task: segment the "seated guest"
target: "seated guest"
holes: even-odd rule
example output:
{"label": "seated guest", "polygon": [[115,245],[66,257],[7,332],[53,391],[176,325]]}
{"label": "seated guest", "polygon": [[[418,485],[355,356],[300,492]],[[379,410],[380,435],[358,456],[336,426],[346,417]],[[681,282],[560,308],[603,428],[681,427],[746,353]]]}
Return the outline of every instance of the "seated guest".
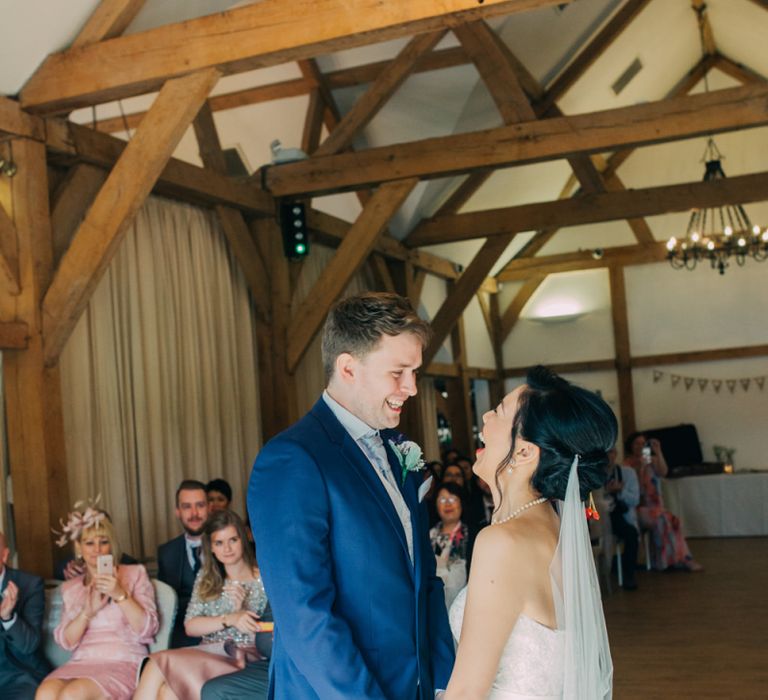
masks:
{"label": "seated guest", "polygon": [[[54,578],[60,580],[68,580],[80,576],[85,573],[85,565],[82,559],[73,556],[66,559],[60,560],[56,565],[54,571]],[[120,557],[119,564],[139,564],[138,560],[123,551]],[[100,511],[111,523],[111,517],[107,511],[100,509]]]}
{"label": "seated guest", "polygon": [[640,488],[640,502],[637,511],[640,526],[651,533],[651,544],[652,566],[659,571],[674,567],[692,571],[700,571],[704,568],[694,560],[683,535],[680,521],[678,517],[665,509],[662,497],[660,479],[667,475],[668,467],[663,455],[659,441],[655,439],[647,440],[642,433],[632,433],[625,441],[625,465],[634,468],[637,474]]}
{"label": "seated guest", "polygon": [[456,464],[449,464],[444,468],[442,482],[452,482],[457,484],[462,488],[466,488],[466,480],[462,468]]}
{"label": "seated guest", "polygon": [[201,534],[209,513],[207,497],[204,484],[195,480],[183,480],[176,491],[176,515],[184,530],[183,534],[158,547],[158,579],[168,584],[176,591],[178,598],[178,607],[171,639],[171,648],[194,646],[200,642],[200,638],[190,637],[184,631],[184,618],[196,576],[201,564],[200,559]]}
{"label": "seated guest", "polygon": [[637,475],[632,468],[618,466],[617,461],[617,451],[615,447],[608,452],[608,463],[606,467],[606,479],[604,490],[609,502],[610,523],[613,535],[624,543],[624,549],[621,559],[623,588],[634,591],[637,587],[635,572],[637,561],[639,534],[636,506],[640,503],[640,493]]}
{"label": "seated guest", "polygon": [[73,651],[71,659],[47,676],[37,691],[36,700],[62,700],[73,698],[80,700],[130,700],[135,690],[139,667],[159,627],[153,586],[143,565],[122,565],[113,569],[112,573],[98,573],[97,560],[104,554],[119,560],[120,551],[112,524],[100,511],[89,507],[83,514],[77,511],[70,514],[60,545],[68,538],[74,541],[76,554],[85,561],[85,574],[62,583],[62,617],[54,632],[55,641],[64,649]]}
{"label": "seated guest", "polygon": [[205,488],[208,502],[209,514],[221,510],[229,510],[232,499],[232,489],[229,483],[223,479],[219,478],[209,481]]}
{"label": "seated guest", "polygon": [[469,529],[462,521],[464,492],[456,483],[443,481],[438,491],[436,501],[439,522],[430,531],[430,537],[437,564],[437,575],[443,580],[447,607],[449,607],[460,590],[466,585],[471,551]]}
{"label": "seated guest", "polygon": [[10,552],[4,534],[0,532],[0,687],[4,700],[33,700],[38,685],[49,669],[38,650],[40,646],[45,599],[42,578],[7,567]]}
{"label": "seated guest", "polygon": [[[145,667],[134,700],[177,699],[199,698],[205,681],[241,670],[245,661],[235,651],[236,647],[254,647],[256,633],[260,630],[260,619],[267,606],[267,599],[252,549],[248,546],[243,521],[232,511],[223,510],[212,514],[206,524],[202,536],[204,564],[195,581],[192,597],[186,612],[185,627],[190,636],[203,637],[200,646],[154,653]],[[262,695],[247,693],[248,698],[266,697],[269,661],[262,659],[249,667],[252,676],[261,675],[265,690]]]}

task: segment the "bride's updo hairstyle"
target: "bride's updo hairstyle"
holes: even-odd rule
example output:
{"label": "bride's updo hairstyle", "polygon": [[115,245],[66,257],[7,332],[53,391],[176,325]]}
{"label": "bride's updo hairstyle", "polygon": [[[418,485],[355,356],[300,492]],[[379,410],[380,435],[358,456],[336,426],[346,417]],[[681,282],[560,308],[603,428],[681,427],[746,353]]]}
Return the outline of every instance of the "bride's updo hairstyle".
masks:
{"label": "bride's updo hairstyle", "polygon": [[540,451],[540,461],[531,481],[533,488],[546,498],[564,500],[570,469],[575,455],[579,455],[578,471],[581,501],[585,500],[589,492],[602,486],[605,479],[605,468],[608,462],[607,453],[615,443],[617,432],[617,423],[614,413],[605,401],[595,393],[574,385],[542,365],[530,369],[526,378],[526,389],[521,393],[512,431],[512,449],[497,472],[497,476],[512,461],[517,435],[537,446]]}

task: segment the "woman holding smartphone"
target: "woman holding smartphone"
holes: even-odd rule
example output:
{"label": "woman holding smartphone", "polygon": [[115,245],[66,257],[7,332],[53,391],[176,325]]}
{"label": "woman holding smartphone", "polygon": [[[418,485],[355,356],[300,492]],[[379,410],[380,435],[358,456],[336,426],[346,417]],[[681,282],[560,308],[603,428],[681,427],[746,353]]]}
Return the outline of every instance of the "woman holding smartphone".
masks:
{"label": "woman holding smartphone", "polygon": [[185,620],[185,629],[188,636],[202,637],[201,645],[153,653],[144,669],[134,700],[166,700],[199,698],[204,684],[212,679],[241,670],[245,667],[246,649],[249,662],[249,675],[253,686],[248,696],[253,700],[267,696],[268,661],[265,657],[271,650],[271,624],[263,621],[267,614],[267,598],[255,559],[253,547],[248,544],[244,523],[235,512],[223,510],[211,514],[204,527],[202,538],[202,566],[196,578]]}
{"label": "woman holding smartphone", "polygon": [[61,621],[54,631],[55,641],[65,649],[73,652],[71,659],[46,677],[36,692],[36,700],[53,700],[76,697],[80,700],[129,700],[135,689],[139,666],[158,629],[158,620],[154,589],[144,567],[140,565],[122,565],[116,568],[113,563],[121,554],[112,524],[102,511],[90,507],[84,512],[75,511],[69,515],[60,544],[73,540],[76,555],[84,561],[85,573],[62,583],[61,590],[63,604]]}

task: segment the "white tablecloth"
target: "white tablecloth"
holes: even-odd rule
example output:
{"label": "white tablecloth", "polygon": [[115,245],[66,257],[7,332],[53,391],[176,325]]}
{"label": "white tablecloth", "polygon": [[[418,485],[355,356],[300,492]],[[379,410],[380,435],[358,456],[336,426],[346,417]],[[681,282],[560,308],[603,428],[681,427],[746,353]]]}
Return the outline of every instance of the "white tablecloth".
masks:
{"label": "white tablecloth", "polygon": [[768,472],[760,473],[726,474],[688,477],[663,480],[662,491],[667,509],[681,518],[686,537],[768,536]]}

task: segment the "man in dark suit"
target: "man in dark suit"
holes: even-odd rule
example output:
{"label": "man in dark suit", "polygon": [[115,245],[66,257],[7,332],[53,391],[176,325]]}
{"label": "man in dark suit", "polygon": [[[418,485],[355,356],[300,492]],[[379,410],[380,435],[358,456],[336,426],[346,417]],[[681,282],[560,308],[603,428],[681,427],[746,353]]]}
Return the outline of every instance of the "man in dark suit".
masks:
{"label": "man in dark suit", "polygon": [[204,483],[194,480],[183,480],[176,491],[176,514],[184,530],[183,534],[158,547],[158,579],[168,584],[176,591],[178,598],[178,607],[171,638],[171,648],[176,648],[200,644],[200,638],[186,636],[184,628],[184,619],[191,595],[196,575],[200,567],[201,539],[202,531],[208,516],[208,503]]}
{"label": "man in dark suit", "polygon": [[39,577],[8,568],[9,551],[4,534],[0,533],[0,692],[4,700],[32,700],[38,685],[49,670],[39,651],[45,602],[43,580]]}
{"label": "man in dark suit", "polygon": [[276,622],[268,697],[295,700],[433,700],[435,689],[445,689],[455,660],[441,580],[435,575],[435,561],[428,535],[428,513],[422,497],[430,485],[408,468],[418,466],[405,453],[410,447],[396,430],[405,401],[416,393],[416,376],[430,327],[416,315],[407,299],[391,294],[370,294],[346,298],[331,311],[323,335],[323,361],[328,382],[326,391],[304,418],[264,446],[255,462],[248,490],[248,506],[262,576]]}

